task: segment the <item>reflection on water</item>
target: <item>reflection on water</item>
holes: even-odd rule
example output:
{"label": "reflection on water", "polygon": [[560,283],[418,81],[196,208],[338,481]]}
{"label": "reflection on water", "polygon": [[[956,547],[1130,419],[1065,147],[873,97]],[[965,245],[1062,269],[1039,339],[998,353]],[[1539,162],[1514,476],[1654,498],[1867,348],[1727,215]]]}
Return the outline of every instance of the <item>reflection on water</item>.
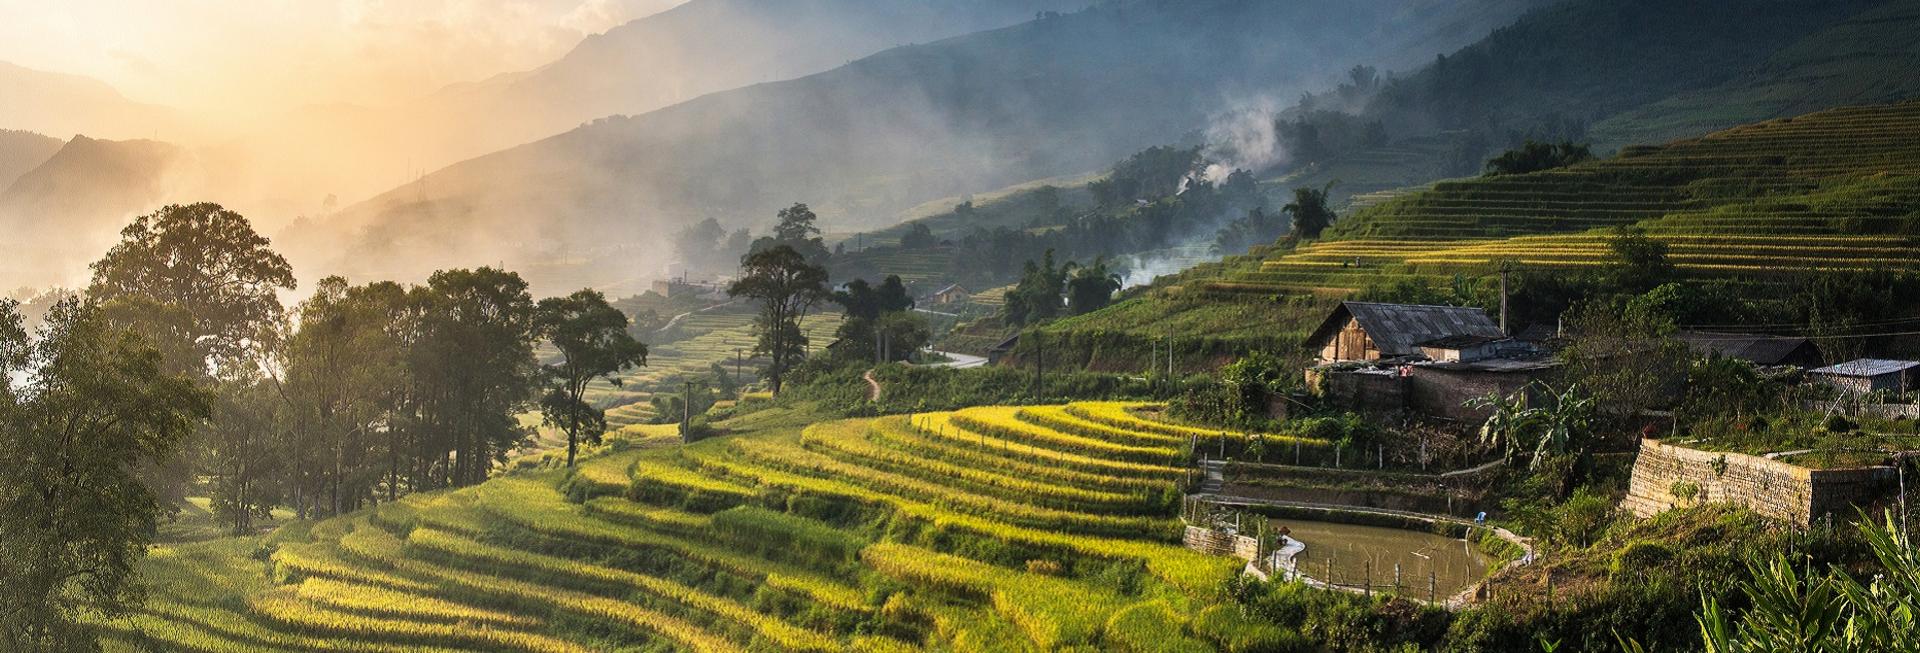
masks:
{"label": "reflection on water", "polygon": [[1426,532],[1390,528],[1275,518],[1273,525],[1291,529],[1290,537],[1305,543],[1307,548],[1296,557],[1298,571],[1317,580],[1358,587],[1366,584],[1370,570],[1374,590],[1391,590],[1395,582],[1395,569],[1398,564],[1402,594],[1426,599],[1432,572],[1433,592],[1442,599],[1470,586],[1485,576],[1490,559],[1470,543]]}

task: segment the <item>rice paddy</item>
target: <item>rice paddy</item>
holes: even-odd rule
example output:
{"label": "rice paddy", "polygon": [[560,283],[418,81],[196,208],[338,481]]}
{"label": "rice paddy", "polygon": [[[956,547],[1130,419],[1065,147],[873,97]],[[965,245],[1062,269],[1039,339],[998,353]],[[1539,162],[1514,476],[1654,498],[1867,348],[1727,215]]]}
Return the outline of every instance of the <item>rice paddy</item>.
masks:
{"label": "rice paddy", "polygon": [[420,495],[319,523],[296,523],[265,537],[224,539],[159,548],[143,568],[154,598],[131,619],[103,624],[108,650],[327,651],[908,651],[1142,650],[1155,642],[1178,643],[1178,650],[1252,650],[1291,641],[1299,635],[1218,612],[1218,588],[1242,563],[1179,547],[1178,497],[1188,477],[1183,460],[1202,431],[1162,421],[1150,405],[1090,403],[1066,406],[973,408],[955,412],[788,424],[686,446],[602,446],[573,471],[524,469],[467,489]]}
{"label": "rice paddy", "polygon": [[1670,246],[1669,259],[1682,271],[1701,277],[1757,278],[1811,270],[1920,269],[1920,261],[1911,256],[1920,221],[1912,209],[1920,195],[1920,102],[1844,108],[1738,127],[1665,145],[1627,147],[1615,158],[1531,174],[1439,182],[1422,191],[1365,202],[1327,232],[1324,239],[1267,257],[1259,266],[1202,284],[1202,289],[1227,294],[1343,294],[1397,276],[1445,279],[1458,274],[1483,274],[1504,262],[1535,269],[1579,269],[1602,265],[1609,257],[1607,242],[1611,228],[1632,224]]}

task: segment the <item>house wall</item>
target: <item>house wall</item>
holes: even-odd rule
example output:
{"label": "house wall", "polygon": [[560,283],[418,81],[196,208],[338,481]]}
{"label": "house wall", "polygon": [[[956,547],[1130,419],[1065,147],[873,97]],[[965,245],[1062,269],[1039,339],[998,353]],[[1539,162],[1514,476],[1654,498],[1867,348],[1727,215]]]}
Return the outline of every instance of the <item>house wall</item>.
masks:
{"label": "house wall", "polygon": [[[1884,466],[1850,469],[1816,470],[1756,456],[1704,451],[1643,439],[1632,473],[1629,490],[1622,507],[1644,518],[1672,508],[1715,502],[1732,502],[1767,516],[1804,525],[1830,514],[1842,518],[1853,516],[1855,506],[1868,507],[1887,497],[1895,484],[1895,469]],[[1698,489],[1690,499],[1675,495],[1673,491],[1682,485]]]}
{"label": "house wall", "polygon": [[1320,351],[1320,362],[1325,363],[1340,361],[1367,360],[1377,360],[1382,356],[1357,320],[1350,318],[1345,325],[1325,342],[1318,343]]}
{"label": "house wall", "polygon": [[1405,379],[1393,374],[1347,371],[1320,373],[1317,387],[1327,401],[1337,408],[1376,416],[1400,413],[1407,408]]}
{"label": "house wall", "polygon": [[1412,366],[1406,396],[1406,407],[1425,416],[1472,422],[1484,421],[1491,413],[1491,409],[1470,409],[1464,405],[1467,401],[1492,394],[1509,395],[1524,388],[1540,375],[1535,373],[1517,372],[1496,372],[1473,370],[1451,370],[1425,366]]}

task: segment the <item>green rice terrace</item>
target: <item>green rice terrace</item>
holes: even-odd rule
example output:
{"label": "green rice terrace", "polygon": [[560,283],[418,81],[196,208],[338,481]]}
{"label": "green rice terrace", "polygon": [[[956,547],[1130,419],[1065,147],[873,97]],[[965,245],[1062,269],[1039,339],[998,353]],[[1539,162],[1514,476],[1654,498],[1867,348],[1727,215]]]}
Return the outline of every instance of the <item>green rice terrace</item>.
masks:
{"label": "green rice terrace", "polygon": [[1629,146],[1613,158],[1543,172],[1440,182],[1427,190],[1368,205],[1334,224],[1321,240],[1269,254],[1257,265],[1230,266],[1220,278],[1198,284],[1201,290],[1233,294],[1317,293],[1342,295],[1391,276],[1446,277],[1486,272],[1503,261],[1535,269],[1578,269],[1603,263],[1609,229],[1630,224],[1671,245],[1670,258],[1680,270],[1702,277],[1762,277],[1784,271],[1920,268],[1910,254],[1920,221],[1911,208],[1920,200],[1920,102],[1841,108],[1734,128],[1661,146]]}
{"label": "green rice terrace", "polygon": [[[721,364],[728,374],[735,374],[736,364],[741,364],[741,377],[756,378],[767,361],[752,355],[756,340],[753,331],[753,314],[743,311],[711,311],[686,315],[678,326],[698,336],[650,345],[647,367],[635,367],[623,375],[621,387],[599,380],[589,387],[588,399],[608,408],[606,417],[611,428],[649,422],[655,417],[649,401],[656,392],[678,392],[683,379],[710,380],[712,365]],[[840,320],[839,314],[829,312],[809,316],[802,326],[813,346],[820,347],[830,343]]]}
{"label": "green rice terrace", "polygon": [[369,651],[745,651],[1293,650],[1300,634],[1247,620],[1218,593],[1244,561],[1182,548],[1179,513],[1189,448],[1245,437],[1165,422],[1136,404],[1093,402],[1062,406],[973,408],[954,412],[823,422],[781,408],[743,418],[745,434],[668,447],[678,439],[613,437],[571,472],[531,465],[471,488],[421,494],[328,521],[296,523],[265,536],[162,546],[143,565],[153,596],[131,620],[106,624],[108,650],[294,651],[319,649]]}

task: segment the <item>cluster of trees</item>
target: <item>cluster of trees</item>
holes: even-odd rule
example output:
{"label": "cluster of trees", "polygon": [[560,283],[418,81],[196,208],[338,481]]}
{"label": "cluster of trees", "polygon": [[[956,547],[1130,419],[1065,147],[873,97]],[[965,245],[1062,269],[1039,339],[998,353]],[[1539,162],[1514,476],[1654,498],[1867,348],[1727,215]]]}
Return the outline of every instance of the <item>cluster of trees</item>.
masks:
{"label": "cluster of trees", "polygon": [[1594,159],[1589,145],[1564,141],[1557,143],[1537,142],[1528,138],[1521,146],[1505,152],[1487,161],[1484,175],[1489,176],[1517,175],[1569,166]]}
{"label": "cluster of trees", "polygon": [[676,257],[688,275],[694,277],[709,277],[730,271],[737,266],[740,257],[747,253],[752,241],[750,234],[745,228],[729,232],[716,219],[708,218],[682,229],[675,234],[673,241]]}
{"label": "cluster of trees", "polygon": [[1104,258],[1096,258],[1093,263],[1084,265],[1071,261],[1062,266],[1056,266],[1053,250],[1047,250],[1039,263],[1028,260],[1024,274],[1018,284],[1007,293],[1002,310],[1003,320],[1010,325],[1036,324],[1064,315],[1080,315],[1107,307],[1112,301],[1115,293],[1122,289],[1122,276],[1108,266]]}
{"label": "cluster of trees", "polygon": [[[10,561],[0,580],[11,590],[0,605],[0,623],[11,650],[61,650],[84,645],[68,627],[83,610],[112,614],[137,595],[126,575],[161,521],[189,491],[206,491],[218,516],[240,533],[278,506],[290,506],[302,517],[336,514],[406,492],[477,483],[531,434],[517,418],[537,405],[547,421],[570,435],[569,462],[579,439],[594,440],[604,428],[604,414],[583,399],[586,383],[644,363],[647,349],[629,335],[627,318],[593,290],[535,303],[518,274],[490,268],[437,271],[423,287],[380,282],[356,286],[337,276],[324,281],[289,315],[276,296],[295,286],[291,268],[238,213],[205,203],[167,207],[136,219],[100,262],[85,293],[55,303],[38,329],[30,330],[13,302],[0,303],[0,451],[10,463],[0,467],[0,554]],[[534,357],[535,344],[551,341],[559,353],[544,365]]]}
{"label": "cluster of trees", "polygon": [[913,352],[925,346],[931,339],[931,332],[926,320],[912,312],[915,302],[898,276],[890,275],[876,288],[863,279],[855,279],[833,293],[829,299],[844,308],[844,318],[836,334],[840,343],[835,352],[836,357],[847,360],[873,360],[887,362],[907,360]]}

